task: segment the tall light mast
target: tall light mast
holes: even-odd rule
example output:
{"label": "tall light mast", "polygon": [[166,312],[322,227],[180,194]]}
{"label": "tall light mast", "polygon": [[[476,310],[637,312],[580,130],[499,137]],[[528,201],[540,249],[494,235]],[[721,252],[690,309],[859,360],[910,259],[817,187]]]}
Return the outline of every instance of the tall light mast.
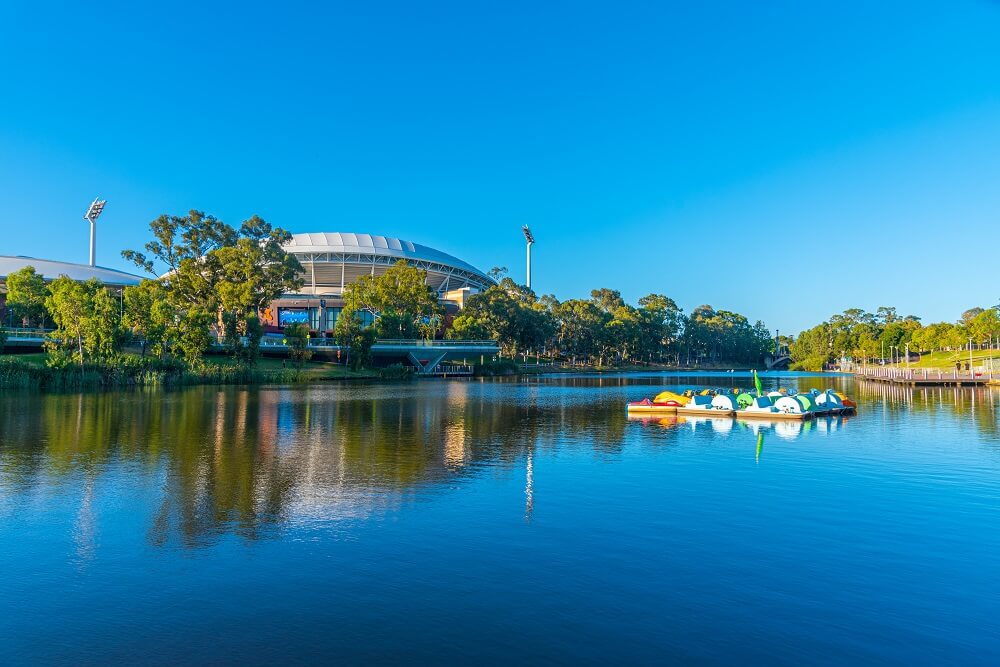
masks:
{"label": "tall light mast", "polygon": [[101,214],[106,204],[106,200],[101,200],[98,196],[91,204],[83,219],[90,221],[90,246],[89,265],[93,267],[96,261],[96,221]]}
{"label": "tall light mast", "polygon": [[536,242],[527,224],[521,227],[527,243],[526,250],[526,285],[530,290],[531,286],[531,247]]}

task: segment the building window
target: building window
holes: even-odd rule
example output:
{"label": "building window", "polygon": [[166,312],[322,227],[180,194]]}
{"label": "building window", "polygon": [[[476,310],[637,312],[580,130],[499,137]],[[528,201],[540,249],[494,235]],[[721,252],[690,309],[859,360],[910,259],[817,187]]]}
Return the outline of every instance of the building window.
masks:
{"label": "building window", "polygon": [[336,323],[342,309],[338,307],[328,307],[325,310],[324,320],[325,318],[324,330],[331,331],[335,329]]}

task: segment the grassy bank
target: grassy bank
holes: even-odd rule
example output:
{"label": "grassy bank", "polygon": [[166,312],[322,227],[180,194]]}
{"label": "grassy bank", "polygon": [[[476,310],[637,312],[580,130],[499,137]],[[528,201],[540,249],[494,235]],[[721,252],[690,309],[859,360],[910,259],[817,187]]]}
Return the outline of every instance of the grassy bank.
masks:
{"label": "grassy bank", "polygon": [[[961,363],[963,368],[970,359],[968,350],[950,352],[946,351],[928,353],[921,356],[919,361],[910,363],[909,368],[954,370],[956,363]],[[992,358],[994,368],[1000,370],[1000,351],[994,350],[973,350],[971,359],[974,366],[988,365]],[[899,365],[905,367],[905,361],[901,361]]]}
{"label": "grassy bank", "polygon": [[210,384],[219,385],[254,384],[281,384],[356,378],[379,378],[378,372],[352,370],[336,364],[325,362],[306,362],[301,369],[281,360],[262,359],[252,368],[244,367],[225,357],[208,357],[203,367],[193,369],[176,360],[165,360],[131,354],[123,354],[106,363],[64,366],[55,368],[47,366],[45,353],[0,356],[0,389],[66,390]]}

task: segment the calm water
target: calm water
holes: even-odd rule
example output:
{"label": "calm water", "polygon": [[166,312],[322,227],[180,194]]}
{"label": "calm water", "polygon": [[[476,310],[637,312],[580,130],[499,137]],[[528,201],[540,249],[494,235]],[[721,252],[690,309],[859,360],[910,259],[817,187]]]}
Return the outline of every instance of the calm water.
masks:
{"label": "calm water", "polygon": [[258,389],[212,388],[92,395],[0,395],[0,662],[304,662],[621,663],[999,663],[1000,655],[1000,391],[908,390],[853,385],[851,380],[787,375],[764,380],[771,387],[820,387],[835,382],[861,400],[858,417],[768,427],[677,419],[630,421],[622,405],[668,386],[750,384],[746,377],[706,376],[544,378],[525,382],[438,381]]}

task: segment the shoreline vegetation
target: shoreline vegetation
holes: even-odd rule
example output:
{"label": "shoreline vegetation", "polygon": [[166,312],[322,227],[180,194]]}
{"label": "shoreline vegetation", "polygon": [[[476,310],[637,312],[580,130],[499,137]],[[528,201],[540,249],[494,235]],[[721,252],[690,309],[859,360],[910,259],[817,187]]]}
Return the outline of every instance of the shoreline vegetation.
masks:
{"label": "shoreline vegetation", "polygon": [[987,308],[975,307],[964,311],[958,321],[921,324],[921,318],[912,315],[900,316],[895,308],[882,306],[874,314],[857,308],[849,309],[799,334],[790,345],[791,368],[795,370],[819,370],[836,366],[849,368],[855,365],[886,365],[943,371],[956,370],[958,364],[965,370],[1000,369],[1000,304]]}
{"label": "shoreline vegetation", "polygon": [[[308,361],[300,367],[283,364],[277,359],[266,359],[252,369],[233,363],[225,356],[208,356],[203,368],[193,370],[175,360],[164,360],[127,353],[107,362],[57,367],[47,365],[44,352],[0,356],[0,390],[20,389],[27,390],[58,391],[85,389],[166,388],[200,385],[281,385],[366,380],[409,380],[417,377],[412,369],[398,365],[375,369],[355,370],[343,365],[325,361]],[[541,375],[570,375],[675,372],[748,372],[750,367],[734,367],[726,365],[682,366],[659,364],[637,364],[617,366],[573,365],[553,363],[521,364],[508,360],[473,365],[473,375],[452,377],[527,377]]]}

